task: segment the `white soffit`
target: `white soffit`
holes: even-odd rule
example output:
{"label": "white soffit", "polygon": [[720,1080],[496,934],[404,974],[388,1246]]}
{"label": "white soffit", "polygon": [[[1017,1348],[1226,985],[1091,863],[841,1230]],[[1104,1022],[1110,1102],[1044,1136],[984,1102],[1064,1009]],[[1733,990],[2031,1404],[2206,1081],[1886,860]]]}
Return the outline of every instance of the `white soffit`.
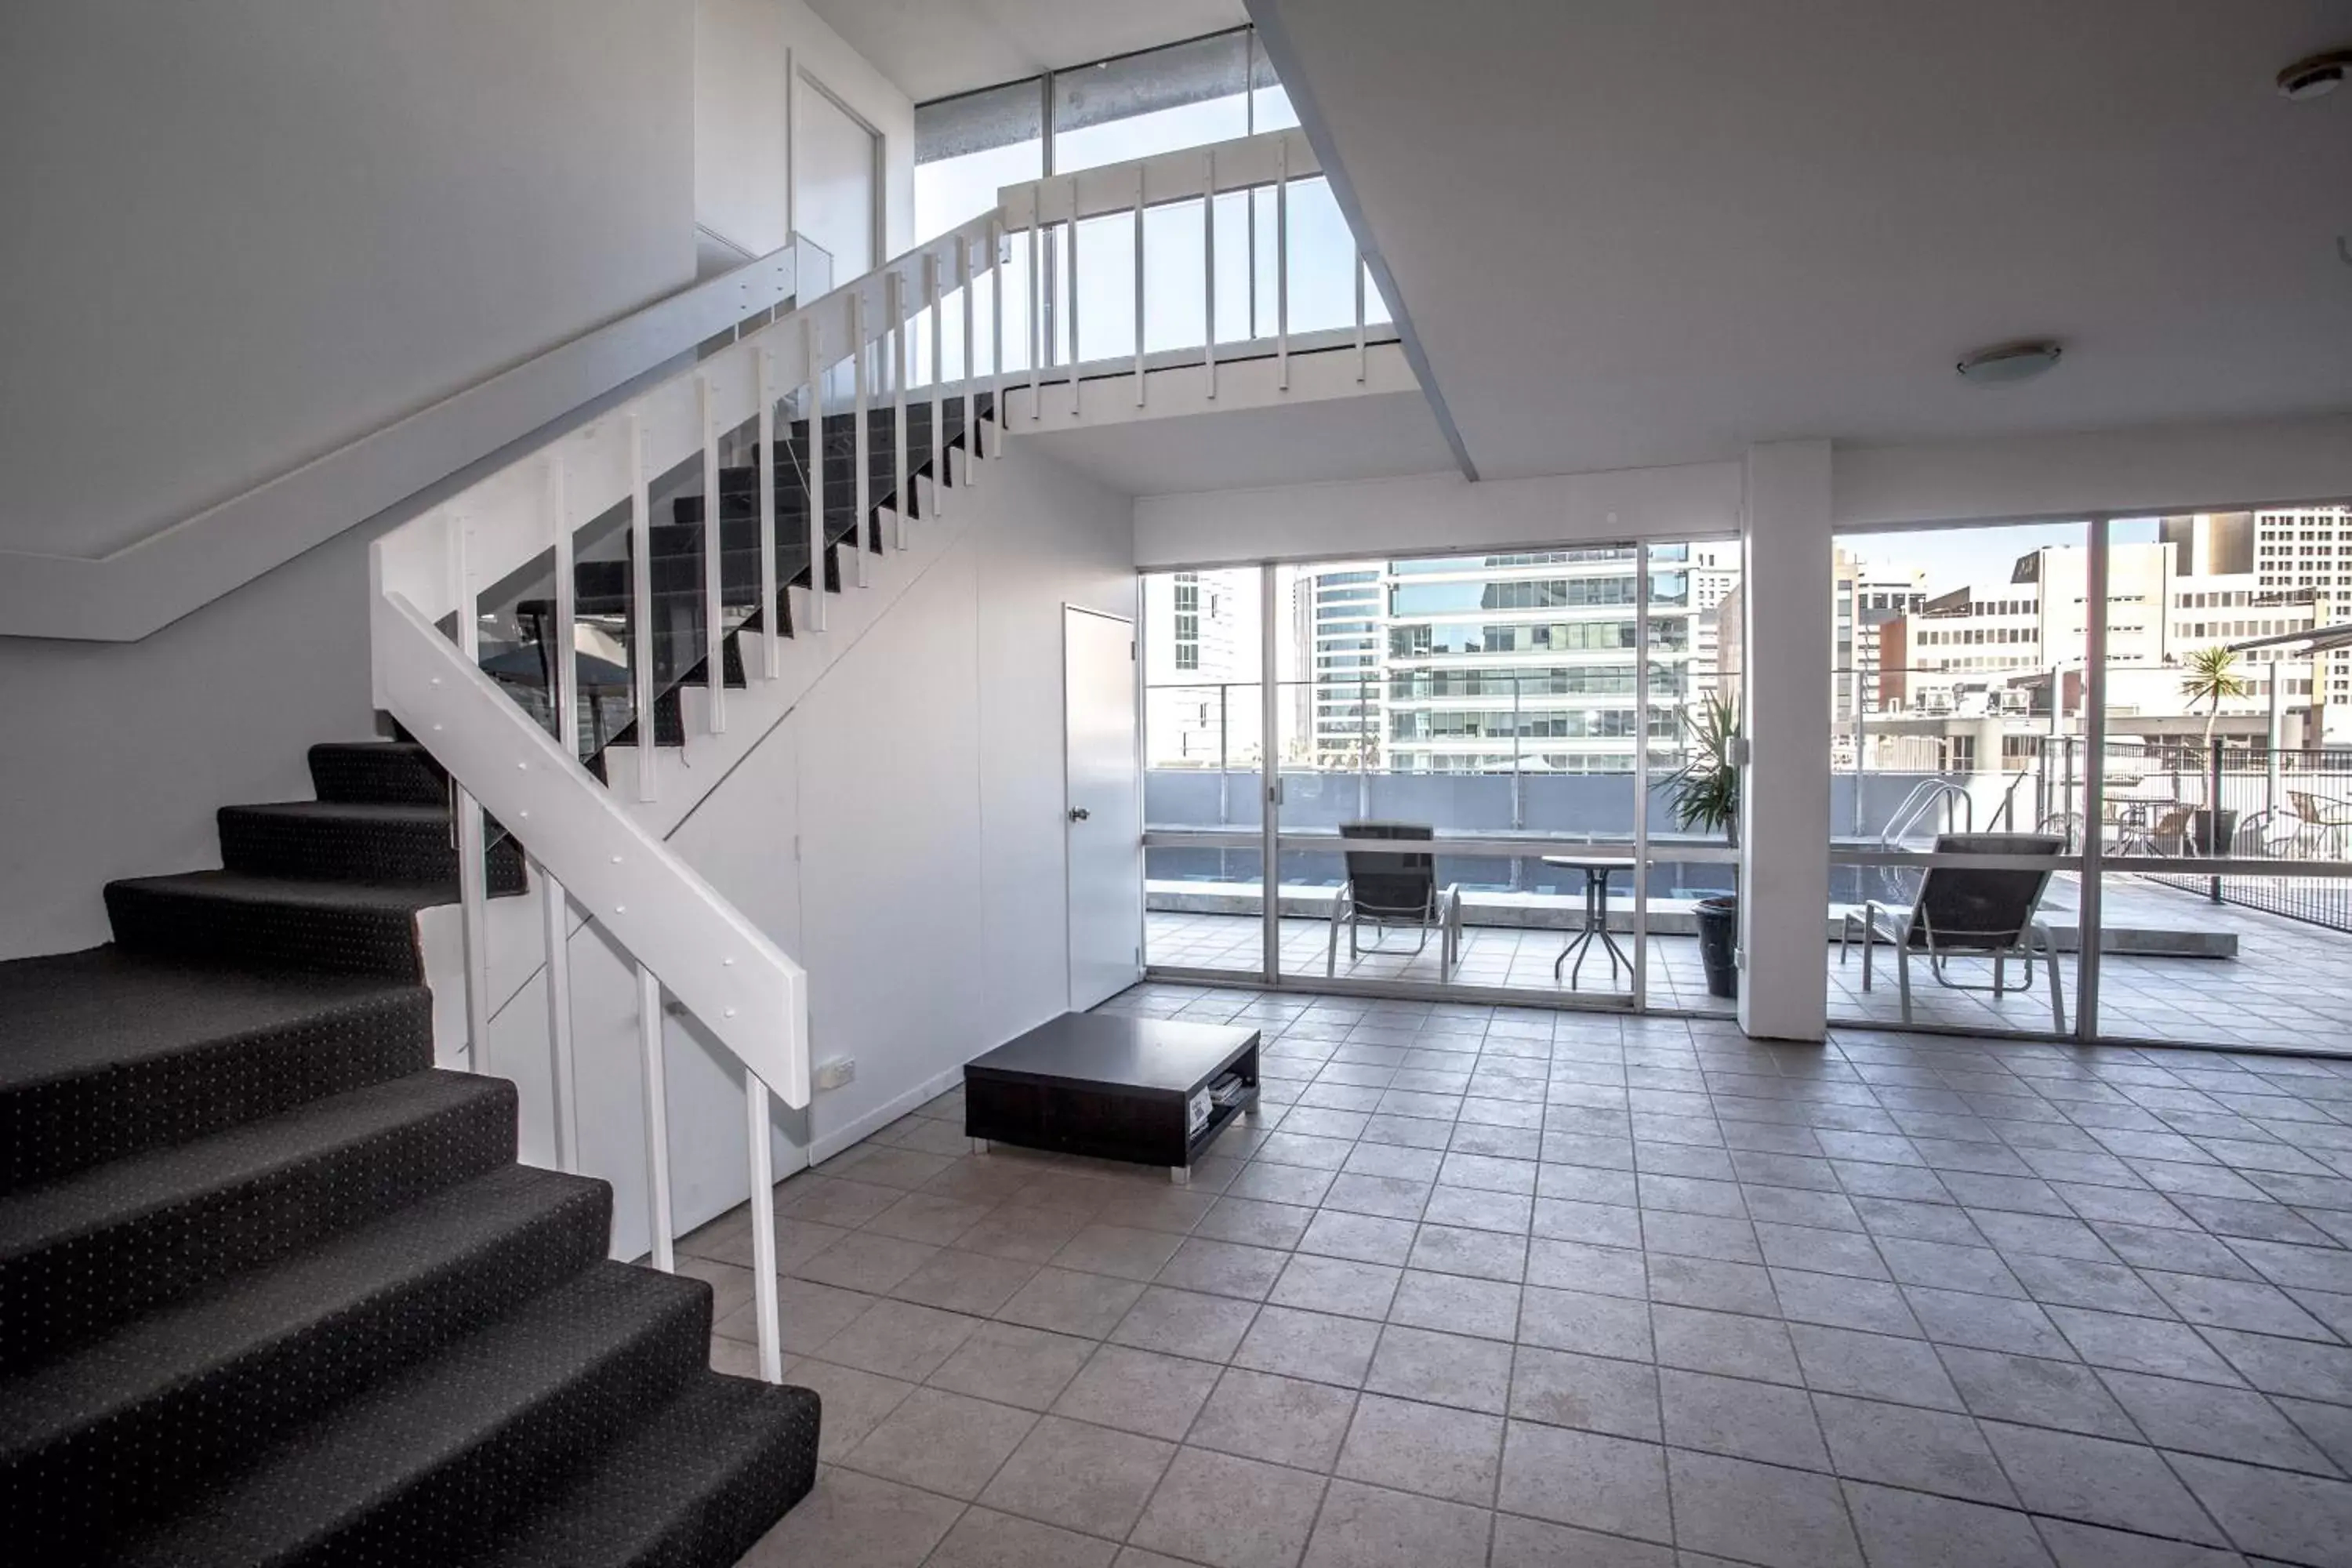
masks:
{"label": "white soffit", "polygon": [[860,54],[918,103],[936,99],[1242,26],[1249,20],[1241,0],[809,0],[810,7]]}
{"label": "white soffit", "polygon": [[[1881,444],[2352,410],[2352,89],[2305,104],[2277,95],[2275,73],[2301,55],[2352,44],[2352,5],[2338,0],[2267,0],[2262,5],[2022,0],[1462,0],[1437,11],[1416,0],[1255,0],[1325,153],[1335,155],[1478,471],[1488,478],[1725,458],[1756,440],[1814,437]],[[2036,383],[1990,389],[1963,384],[1952,366],[1968,350],[2025,335],[2059,339],[2065,361]]]}
{"label": "white soffit", "polygon": [[1423,395],[1417,389],[1340,396],[1309,402],[1275,403],[1022,435],[1017,409],[1013,427],[1019,438],[1118,491],[1132,495],[1171,494],[1389,477],[1449,470],[1454,461]]}

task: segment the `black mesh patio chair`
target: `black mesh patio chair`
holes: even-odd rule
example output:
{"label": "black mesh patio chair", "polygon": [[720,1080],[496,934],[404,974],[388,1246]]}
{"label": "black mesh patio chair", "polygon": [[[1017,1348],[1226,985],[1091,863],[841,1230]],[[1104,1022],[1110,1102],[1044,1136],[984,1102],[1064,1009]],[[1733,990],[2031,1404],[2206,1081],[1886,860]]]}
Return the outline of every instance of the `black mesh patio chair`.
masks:
{"label": "black mesh patio chair", "polygon": [[[1927,954],[1933,978],[1947,988],[1990,992],[1995,996],[2033,989],[2036,956],[2046,961],[2054,1029],[2065,1031],[2061,981],[2053,937],[2036,913],[2055,868],[2009,868],[1938,865],[1927,868],[1909,907],[1871,901],[1843,921],[1839,960],[1843,964],[1849,941],[1859,935],[1863,945],[1863,989],[1872,990],[1874,946],[1882,940],[1895,947],[1903,1022],[1913,1018],[1909,959],[1914,951]],[[2063,837],[2042,833],[1960,833],[1937,836],[1935,853],[2059,857],[2066,847]],[[1990,959],[1991,984],[1974,984],[1954,980],[1947,971],[1949,960],[1960,956]],[[2007,963],[2013,959],[2022,962],[2022,982],[2014,988],[2006,984]]]}
{"label": "black mesh patio chair", "polygon": [[[1429,850],[1366,848],[1349,843],[1343,851],[1348,875],[1332,903],[1326,976],[1336,975],[1337,940],[1342,922],[1348,927],[1351,961],[1362,955],[1360,925],[1370,921],[1377,932],[1370,951],[1381,952],[1390,928],[1412,929],[1417,933],[1413,954],[1421,954],[1433,930],[1441,937],[1441,981],[1447,979],[1461,952],[1459,885],[1437,888],[1434,853]],[[1340,825],[1342,838],[1429,842],[1434,837],[1430,825],[1385,822],[1350,822]]]}

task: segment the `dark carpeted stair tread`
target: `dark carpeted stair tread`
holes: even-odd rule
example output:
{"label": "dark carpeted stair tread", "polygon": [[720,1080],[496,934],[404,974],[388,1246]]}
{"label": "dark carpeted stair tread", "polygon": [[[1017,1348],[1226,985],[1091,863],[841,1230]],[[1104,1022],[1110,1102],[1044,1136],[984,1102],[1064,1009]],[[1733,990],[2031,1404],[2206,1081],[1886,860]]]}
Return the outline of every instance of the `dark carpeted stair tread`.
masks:
{"label": "dark carpeted stair tread", "polygon": [[318,797],[323,801],[364,802],[400,802],[420,805],[446,805],[448,796],[446,773],[423,746],[413,742],[322,742],[309,748],[309,768]]}
{"label": "dark carpeted stair tread", "polygon": [[[119,945],[130,950],[206,962],[379,973],[420,980],[424,977],[414,921],[417,910],[457,900],[456,879],[445,884],[350,884],[304,879],[258,877],[218,869],[110,882],[105,898]],[[493,876],[489,889],[496,895],[523,890],[519,851],[510,858],[515,871]],[[492,858],[493,872],[507,860]]]}
{"label": "dark carpeted stair tread", "polygon": [[201,1294],[143,1318],[70,1355],[0,1384],[0,1505],[18,1518],[37,1519],[57,1543],[129,1515],[154,1515],[184,1500],[184,1488],[272,1439],[286,1423],[305,1420],[603,1258],[610,1226],[611,1191],[603,1183],[509,1163],[272,1265],[228,1279]]}
{"label": "dark carpeted stair tread", "polygon": [[354,1090],[186,1143],[143,1152],[0,1198],[0,1367],[27,1365],[245,1268],[261,1267],[514,1159],[517,1092],[507,1080],[431,1069]]}
{"label": "dark carpeted stair tread", "polygon": [[422,1070],[431,1065],[431,998],[420,985],[379,977],[316,972],[233,970],[127,952],[110,945],[76,953],[0,963],[0,1193],[281,1111],[300,1103]]}
{"label": "dark carpeted stair tread", "polygon": [[[216,813],[225,868],[262,877],[375,883],[455,885],[458,866],[447,805],[439,804],[312,802],[227,805]],[[494,877],[499,874],[499,856],[494,852],[488,862]]]}
{"label": "dark carpeted stair tread", "polygon": [[710,1292],[705,1283],[601,1261],[306,1425],[290,1430],[251,1468],[216,1486],[183,1513],[121,1545],[119,1561],[130,1564],[441,1563],[466,1560],[542,1496],[554,1476],[568,1475],[687,1386],[706,1359]]}
{"label": "dark carpeted stair tread", "polygon": [[477,1568],[682,1568],[733,1563],[814,1485],[821,1408],[814,1392],[703,1373],[662,1409],[555,1491],[477,1564]]}

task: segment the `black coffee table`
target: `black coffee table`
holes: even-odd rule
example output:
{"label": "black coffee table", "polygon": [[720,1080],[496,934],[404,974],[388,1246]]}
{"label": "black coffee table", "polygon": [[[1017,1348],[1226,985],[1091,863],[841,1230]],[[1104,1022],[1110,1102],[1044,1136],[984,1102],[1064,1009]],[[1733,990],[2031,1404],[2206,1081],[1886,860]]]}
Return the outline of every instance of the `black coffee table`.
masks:
{"label": "black coffee table", "polygon": [[[1257,1104],[1259,1034],[1255,1029],[1100,1014],[1064,1014],[971,1062],[965,1069],[967,1133],[982,1151],[990,1142],[1167,1167],[1178,1184],[1189,1182],[1191,1165],[1231,1120]],[[1194,1121],[1188,1108],[1228,1076],[1239,1080],[1222,1101],[1213,1100],[1204,1121]]]}

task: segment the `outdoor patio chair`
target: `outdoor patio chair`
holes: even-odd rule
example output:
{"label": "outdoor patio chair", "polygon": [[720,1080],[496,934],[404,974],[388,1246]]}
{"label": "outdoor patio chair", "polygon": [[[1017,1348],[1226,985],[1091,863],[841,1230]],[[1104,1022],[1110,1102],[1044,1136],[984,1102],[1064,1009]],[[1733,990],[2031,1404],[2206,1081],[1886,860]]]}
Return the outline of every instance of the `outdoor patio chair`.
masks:
{"label": "outdoor patio chair", "polygon": [[[1915,902],[1908,907],[1868,902],[1860,914],[1846,914],[1841,931],[1840,963],[1844,963],[1849,941],[1860,935],[1863,947],[1863,989],[1873,989],[1873,948],[1883,940],[1896,951],[1902,1020],[1914,1021],[1909,957],[1916,951],[1926,953],[1934,980],[1950,989],[1990,992],[1996,997],[2033,989],[2036,954],[2046,961],[2054,1031],[2063,1033],[2065,1026],[2054,939],[2035,915],[2054,870],[1935,865],[1927,868]],[[2063,837],[2048,834],[1941,834],[1935,842],[1935,853],[2059,857],[2066,847]],[[1991,960],[1991,985],[1970,984],[1950,978],[1946,966],[1957,955]],[[2015,988],[2006,984],[2007,963],[2011,959],[2022,961],[2022,983]]]}
{"label": "outdoor patio chair", "polygon": [[[1332,902],[1326,976],[1335,975],[1338,934],[1343,921],[1348,929],[1351,960],[1360,958],[1360,926],[1368,921],[1377,932],[1371,951],[1382,951],[1389,928],[1412,929],[1417,933],[1413,955],[1423,952],[1433,929],[1441,937],[1441,981],[1448,979],[1461,950],[1461,904],[1458,885],[1436,887],[1434,853],[1426,850],[1360,848],[1351,845],[1343,850],[1348,875]],[[1348,839],[1377,838],[1410,842],[1433,840],[1433,829],[1428,825],[1385,822],[1342,823],[1340,832]]]}
{"label": "outdoor patio chair", "polygon": [[2288,791],[2288,797],[2295,817],[2301,825],[2296,835],[2311,851],[2316,851],[2322,858],[2342,858],[2347,836],[2352,834],[2352,803],[2304,791]]}

